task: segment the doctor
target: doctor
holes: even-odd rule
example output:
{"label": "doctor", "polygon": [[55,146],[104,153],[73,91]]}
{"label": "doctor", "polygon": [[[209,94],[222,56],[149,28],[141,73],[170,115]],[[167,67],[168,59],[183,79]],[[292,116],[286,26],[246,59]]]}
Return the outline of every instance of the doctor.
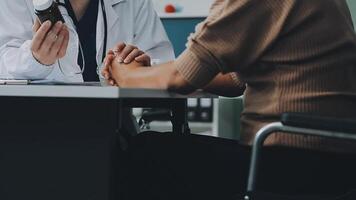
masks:
{"label": "doctor", "polygon": [[98,81],[97,67],[102,65],[104,52],[111,48],[118,51],[123,60],[130,61],[141,55],[142,61],[147,63],[150,59],[165,62],[174,59],[174,55],[171,44],[168,39],[160,20],[154,11],[151,0],[102,0],[61,0],[59,7],[66,23],[62,24],[58,23],[51,29],[51,24],[45,23],[40,25],[34,12],[34,6],[31,0],[6,0],[0,2],[0,78],[29,79],[46,79],[56,81],[73,82],[92,81]]}

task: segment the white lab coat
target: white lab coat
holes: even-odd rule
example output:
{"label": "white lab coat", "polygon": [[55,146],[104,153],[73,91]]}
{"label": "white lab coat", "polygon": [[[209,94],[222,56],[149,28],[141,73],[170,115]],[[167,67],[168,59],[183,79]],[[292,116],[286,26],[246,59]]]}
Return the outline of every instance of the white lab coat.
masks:
{"label": "white lab coat", "polygon": [[[68,82],[83,82],[82,74],[75,74],[75,72],[80,72],[80,68],[77,63],[78,49],[78,36],[76,32],[72,21],[65,8],[60,7],[63,16],[70,31],[70,40],[66,56],[60,60],[61,71],[57,62],[51,66],[46,66],[42,65],[35,60],[30,49],[33,36],[32,29],[33,24],[36,17],[33,6],[32,0],[0,0],[0,78],[29,79],[43,79]],[[104,0],[106,9],[108,25],[108,35],[107,48],[111,48],[120,42],[136,45],[154,59],[164,62],[169,61],[174,59],[174,53],[165,31],[159,18],[154,10],[151,0]],[[98,66],[101,66],[102,52],[104,37],[104,23],[101,5],[99,4],[98,18],[97,22],[97,38],[96,42],[97,52],[96,60],[97,59]]]}

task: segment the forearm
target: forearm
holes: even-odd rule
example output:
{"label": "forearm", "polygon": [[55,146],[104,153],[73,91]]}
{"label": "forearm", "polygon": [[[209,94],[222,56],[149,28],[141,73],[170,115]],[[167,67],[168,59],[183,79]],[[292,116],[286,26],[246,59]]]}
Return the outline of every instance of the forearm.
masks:
{"label": "forearm", "polygon": [[241,96],[243,93],[245,89],[245,84],[241,83],[242,82],[237,83],[237,81],[233,79],[231,74],[223,74],[219,73],[206,87],[203,87],[204,91],[222,96],[232,97]]}
{"label": "forearm", "polygon": [[120,85],[122,85],[133,88],[141,88],[162,89],[167,89],[167,81],[164,75],[167,70],[166,71],[164,67],[140,67],[131,73],[127,73],[126,76],[127,76]]}
{"label": "forearm", "polygon": [[134,61],[128,64],[120,63],[117,58],[114,58],[111,64],[110,71],[111,76],[115,81],[119,87],[126,88],[150,88],[167,89],[167,81],[164,76],[166,69],[164,65],[169,65],[165,64],[160,66],[150,67],[145,67]]}
{"label": "forearm", "polygon": [[[111,64],[111,71],[112,77],[121,88],[140,88],[163,89],[184,94],[188,94],[193,92],[197,89],[193,86],[180,74],[175,65],[175,62],[171,62],[151,67],[142,67],[140,63],[134,62],[127,64],[121,63],[114,59]],[[239,80],[235,74],[223,74],[219,73],[208,85],[202,88],[207,92],[217,94],[217,95],[233,97],[242,95],[245,89],[245,84]]]}
{"label": "forearm", "polygon": [[1,6],[0,19],[0,75],[2,78],[31,79],[37,79],[45,77],[51,72],[51,69],[45,67],[38,63],[33,57],[30,50],[31,42],[33,36],[32,31],[33,20],[26,4],[25,1],[14,0],[10,2],[5,1],[1,1],[0,6]]}
{"label": "forearm", "polygon": [[158,65],[151,67],[145,67],[139,66],[139,63],[133,62],[129,64],[123,64],[118,62],[114,60],[112,64],[111,71],[112,76],[116,82],[119,86],[125,88],[140,88],[159,89],[163,89],[180,93],[187,94],[195,91],[195,88],[190,85],[179,73],[176,69],[173,62],[169,62],[164,64]]}
{"label": "forearm", "polygon": [[31,53],[30,46],[31,41],[29,40],[24,42],[19,40],[17,41],[14,40],[9,42],[9,46],[4,45],[0,50],[0,76],[3,78],[28,79],[43,79],[47,77],[53,70],[53,66],[45,66],[39,63],[34,58]]}

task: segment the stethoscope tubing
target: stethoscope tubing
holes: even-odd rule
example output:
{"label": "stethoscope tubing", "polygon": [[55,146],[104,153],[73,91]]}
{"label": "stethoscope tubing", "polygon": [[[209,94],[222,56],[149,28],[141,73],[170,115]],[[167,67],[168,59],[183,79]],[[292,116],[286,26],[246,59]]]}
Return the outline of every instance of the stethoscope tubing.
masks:
{"label": "stethoscope tubing", "polygon": [[[104,39],[103,43],[102,60],[101,60],[103,63],[106,55],[107,44],[108,32],[108,26],[106,9],[104,0],[100,0],[102,13],[103,14],[104,28]],[[63,3],[58,0],[55,0],[56,3],[60,6],[64,7],[67,11],[72,19],[76,27],[77,25],[77,20],[75,17],[75,15],[71,14],[69,14],[73,12],[73,10],[70,5],[65,4],[67,3]],[[75,74],[81,74],[84,72],[84,68],[85,62],[84,55],[82,55],[83,63],[83,70],[82,68],[81,72]],[[83,54],[83,51],[81,47],[81,44],[79,44],[81,53]],[[66,1],[69,2],[69,0]]]}

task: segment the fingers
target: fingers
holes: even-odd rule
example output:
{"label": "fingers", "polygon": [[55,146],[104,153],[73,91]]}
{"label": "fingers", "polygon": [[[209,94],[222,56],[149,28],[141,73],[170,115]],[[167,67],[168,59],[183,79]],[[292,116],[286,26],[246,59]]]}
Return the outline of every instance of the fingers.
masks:
{"label": "fingers", "polygon": [[33,34],[33,35],[38,31],[41,26],[40,22],[39,21],[37,17],[32,28]]}
{"label": "fingers", "polygon": [[43,41],[46,37],[47,33],[50,29],[51,27],[51,23],[50,21],[46,21],[38,30],[34,36],[32,41],[32,45],[31,49],[32,51],[36,51],[39,50]]}
{"label": "fingers", "polygon": [[102,69],[101,73],[102,75],[105,79],[107,84],[112,86],[116,86],[117,85],[115,81],[116,80],[113,80],[110,69],[112,62],[115,58],[115,54],[113,50],[109,50],[106,57],[105,56],[104,63],[104,67]]}
{"label": "fingers", "polygon": [[41,50],[44,51],[48,51],[53,45],[57,40],[58,39],[58,35],[62,28],[63,24],[62,22],[57,22],[53,28],[48,32],[46,37],[41,46]]}
{"label": "fingers", "polygon": [[[51,29],[51,24],[48,20],[40,27],[36,33],[33,38],[31,47],[32,53],[36,60],[45,65],[51,65],[57,60],[65,56],[69,41],[69,32],[65,25],[61,22],[57,22]],[[36,27],[33,28],[36,29]]]}
{"label": "fingers", "polygon": [[114,51],[115,54],[117,54],[117,53],[122,51],[126,46],[126,44],[121,42],[120,44],[119,42],[119,44],[115,46]]}
{"label": "fingers", "polygon": [[144,54],[144,52],[139,50],[140,49],[133,49],[127,56],[124,60],[125,65],[126,64],[131,63],[134,59],[135,61],[135,58],[139,56]]}
{"label": "fingers", "polygon": [[108,82],[109,85],[114,86],[118,86],[114,80],[113,79],[109,79]]}
{"label": "fingers", "polygon": [[120,62],[124,62],[124,61],[127,57],[133,50],[137,49],[137,47],[130,45],[126,45],[124,49],[121,51],[120,52],[118,55],[118,61]]}
{"label": "fingers", "polygon": [[114,59],[115,59],[115,55],[113,54],[108,54],[105,58],[104,63],[104,67],[109,67]]}
{"label": "fingers", "polygon": [[[110,50],[108,51],[106,56],[112,55],[113,56],[117,56],[114,54],[116,54],[114,50]],[[105,56],[104,63],[106,61],[106,57]]]}
{"label": "fingers", "polygon": [[107,80],[111,79],[110,78],[110,71],[108,67],[103,67],[102,71],[101,72],[102,76]]}
{"label": "fingers", "polygon": [[102,73],[103,77],[108,80],[111,78],[110,67],[111,64],[115,57],[113,54],[108,54],[110,55],[107,55],[104,62],[104,66],[101,73]]}
{"label": "fingers", "polygon": [[128,64],[132,62],[132,61],[136,61],[141,63],[145,65],[146,66],[150,66],[151,62],[151,61],[150,57],[140,50],[135,46],[131,45],[127,45],[124,43],[120,43],[114,48],[113,52],[116,57],[117,55],[117,60],[119,63],[123,63]]}
{"label": "fingers", "polygon": [[69,32],[67,27],[65,25],[62,31],[64,36],[64,38],[62,44],[58,52],[58,56],[59,58],[63,58],[66,54],[69,42]]}
{"label": "fingers", "polygon": [[58,34],[58,38],[54,43],[49,52],[49,56],[51,57],[55,57],[59,56],[59,51],[60,53],[62,45],[64,42],[64,40],[66,36],[65,34],[65,30],[63,28]]}
{"label": "fingers", "polygon": [[151,64],[151,59],[147,54],[143,54],[135,58],[135,62],[136,61],[140,63],[142,63],[146,66],[150,66]]}
{"label": "fingers", "polygon": [[110,73],[110,69],[108,68],[103,68],[101,74],[102,72],[102,76],[107,80],[109,80],[111,76]]}

